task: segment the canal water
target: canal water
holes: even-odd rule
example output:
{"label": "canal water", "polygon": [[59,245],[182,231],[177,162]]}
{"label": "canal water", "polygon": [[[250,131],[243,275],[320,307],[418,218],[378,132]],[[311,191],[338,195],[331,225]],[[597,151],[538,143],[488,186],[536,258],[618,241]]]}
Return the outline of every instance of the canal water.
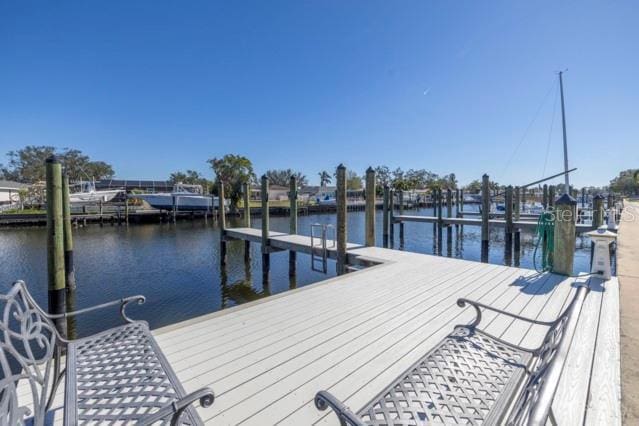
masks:
{"label": "canal water", "polygon": [[[327,274],[311,270],[311,257],[298,253],[296,277],[288,277],[288,252],[279,252],[271,255],[271,269],[269,283],[262,283],[260,244],[253,244],[250,264],[244,263],[244,242],[238,241],[228,243],[228,265],[222,272],[219,260],[219,230],[213,221],[195,220],[171,223],[122,226],[92,225],[74,230],[77,289],[73,303],[77,309],[130,295],[143,294],[148,298],[146,304],[130,308],[131,317],[146,319],[153,329],[322,280],[335,275],[335,264],[330,262]],[[0,291],[6,292],[14,280],[23,279],[38,302],[46,307],[47,293],[46,252],[46,228],[14,228],[0,230]],[[452,226],[450,241],[443,232],[441,255],[480,261],[480,227],[468,227],[458,234]],[[431,254],[438,252],[432,224],[406,223],[403,250]],[[116,309],[82,317],[77,324],[78,335],[84,335],[116,323],[117,313]],[[364,212],[348,212],[348,242],[364,243]],[[507,264],[504,251],[503,230],[494,230],[491,234],[489,261],[496,264]],[[574,272],[589,271],[590,247],[589,239],[578,237]],[[522,233],[522,247],[519,266],[533,269],[534,235]],[[312,223],[335,223],[335,214],[299,216],[299,233],[309,235]],[[271,217],[271,230],[287,232],[289,217]],[[377,243],[382,245],[381,210],[377,214]],[[433,215],[432,209],[418,209],[409,214]],[[228,226],[241,226],[239,220],[231,218]],[[256,217],[252,225],[258,229],[261,221]],[[395,248],[399,248],[399,232],[396,231]]]}

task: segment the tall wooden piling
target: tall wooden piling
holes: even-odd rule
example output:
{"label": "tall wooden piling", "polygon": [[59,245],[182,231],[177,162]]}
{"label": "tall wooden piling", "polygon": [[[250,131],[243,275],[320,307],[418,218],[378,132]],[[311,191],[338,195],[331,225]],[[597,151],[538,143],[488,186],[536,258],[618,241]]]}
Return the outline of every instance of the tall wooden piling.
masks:
{"label": "tall wooden piling", "polygon": [[[513,216],[515,221],[520,221],[521,205],[520,201],[521,193],[521,189],[518,185],[515,189],[514,210]],[[514,231],[514,250],[516,258],[516,264],[518,267],[518,254],[521,248],[520,241],[520,228],[515,226]]]}
{"label": "tall wooden piling", "polygon": [[[399,199],[398,204],[399,202],[399,214],[401,217],[404,213],[404,191],[400,189],[398,193]],[[399,225],[399,231],[400,249],[403,248],[404,244],[404,222],[400,220]]]}
{"label": "tall wooden piling", "polygon": [[548,207],[549,207],[553,208],[555,204],[555,187],[554,185],[550,185],[548,191]]}
{"label": "tall wooden piling", "polygon": [[[250,196],[250,182],[243,182],[243,223],[244,227],[249,228],[251,227]],[[245,261],[250,260],[250,256],[251,246],[249,240],[244,240],[244,257]]]}
{"label": "tall wooden piling", "polygon": [[389,245],[389,218],[390,220],[389,213],[389,200],[390,190],[388,185],[384,185],[383,190],[383,208],[382,223],[383,233],[382,231],[383,239],[383,247],[387,248]]}
{"label": "tall wooden piling", "polygon": [[548,208],[549,204],[548,200],[549,196],[548,189],[548,185],[546,184],[543,185],[542,196],[542,205],[544,209],[544,210]]}
{"label": "tall wooden piling", "polygon": [[505,220],[506,224],[505,229],[505,243],[508,247],[512,247],[513,227],[513,186],[508,186],[505,191]]}
{"label": "tall wooden piling", "polygon": [[62,197],[63,207],[64,235],[64,253],[65,275],[67,292],[76,290],[76,284],[74,268],[73,251],[73,240],[71,219],[70,198],[69,177],[65,172],[63,175]]}
{"label": "tall wooden piling", "polygon": [[366,171],[366,185],[365,192],[366,196],[365,215],[365,242],[366,246],[375,246],[375,201],[376,193],[375,170],[370,166]]}
{"label": "tall wooden piling", "polygon": [[[457,212],[459,217],[463,217],[464,205],[464,192],[462,188],[460,191],[460,203],[458,207],[457,208]],[[463,230],[464,228],[462,224],[460,227],[460,232],[463,233]]]}
{"label": "tall wooden piling", "polygon": [[604,224],[604,208],[603,203],[604,197],[600,194],[598,194],[593,197],[593,214],[592,223],[593,227],[598,228]]}
{"label": "tall wooden piling", "polygon": [[395,205],[395,190],[391,188],[389,190],[389,247],[392,248],[394,247],[395,223],[394,215]]}
{"label": "tall wooden piling", "polygon": [[129,198],[127,194],[125,194],[125,224],[128,225],[129,223]]}
{"label": "tall wooden piling", "polygon": [[[461,190],[457,189],[455,191],[455,208],[456,212],[455,217],[459,218],[460,216],[460,191]],[[455,227],[456,231],[459,229],[459,225],[455,223]]]}
{"label": "tall wooden piling", "polygon": [[269,214],[270,216],[269,207],[269,178],[265,174],[261,178],[261,241],[262,262],[263,282],[268,284],[268,276],[270,268],[269,231]]}
{"label": "tall wooden piling", "polygon": [[565,275],[571,275],[573,271],[574,256],[575,248],[575,226],[576,200],[565,192],[555,203],[554,251],[553,256],[553,272]]}
{"label": "tall wooden piling", "polygon": [[[65,312],[66,304],[66,291],[64,243],[64,220],[63,216],[62,175],[61,164],[55,155],[46,159],[46,187],[47,209],[47,259],[48,281],[48,308],[50,314],[61,314]],[[57,320],[56,326],[62,335],[66,337],[66,320]]]}
{"label": "tall wooden piling", "polygon": [[225,204],[225,198],[224,185],[222,180],[218,178],[218,208],[219,216],[220,238],[220,262],[221,266],[225,266],[227,259],[226,225]]}
{"label": "tall wooden piling", "polygon": [[482,220],[481,229],[481,261],[487,263],[488,261],[489,239],[489,225],[490,203],[490,184],[488,175],[484,174],[482,177],[482,207],[481,216]]}
{"label": "tall wooden piling", "polygon": [[[289,180],[289,202],[290,204],[289,233],[293,235],[298,233],[298,223],[297,219],[298,213],[298,208],[297,204],[298,196],[297,180],[295,176],[291,176]],[[296,270],[296,252],[292,250],[289,250],[289,276],[295,276]]]}
{"label": "tall wooden piling", "polygon": [[346,184],[346,168],[342,163],[337,167],[336,176],[336,194],[337,224],[336,234],[337,242],[337,258],[336,271],[337,275],[342,275],[346,273],[346,255],[347,233],[346,219],[347,217],[347,199],[346,195],[347,191]]}

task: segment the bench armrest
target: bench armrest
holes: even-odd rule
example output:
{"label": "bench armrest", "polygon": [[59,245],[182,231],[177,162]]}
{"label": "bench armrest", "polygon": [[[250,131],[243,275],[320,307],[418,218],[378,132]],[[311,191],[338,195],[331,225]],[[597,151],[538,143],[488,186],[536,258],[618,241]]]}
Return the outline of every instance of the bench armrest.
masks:
{"label": "bench armrest", "polygon": [[334,411],[340,422],[340,426],[364,426],[364,424],[350,409],[328,391],[318,391],[314,400],[316,408],[322,411],[326,410],[329,406]]}
{"label": "bench armrest", "polygon": [[204,408],[210,407],[214,401],[214,393],[210,388],[204,387],[185,396],[160,409],[159,411],[143,418],[136,423],[137,426],[149,426],[157,422],[171,418],[170,423],[171,426],[177,425],[182,414],[190,405],[199,400],[201,406]]}
{"label": "bench armrest", "polygon": [[463,298],[457,299],[457,305],[462,308],[466,307],[467,304],[471,306],[475,309],[476,315],[475,319],[470,325],[471,327],[475,327],[479,325],[481,321],[482,317],[482,313],[481,309],[485,309],[514,318],[520,320],[534,324],[546,326],[550,326],[554,325],[556,321],[542,321],[518,315],[510,312],[495,308],[485,304],[475,301]]}
{"label": "bench armrest", "polygon": [[125,321],[130,323],[135,322],[127,316],[125,312],[126,306],[131,303],[136,303],[139,305],[143,304],[146,300],[144,296],[140,295],[137,295],[108,302],[79,310],[67,312],[60,314],[51,314],[45,313],[50,319],[61,319],[79,315],[114,306],[120,305],[120,314]]}

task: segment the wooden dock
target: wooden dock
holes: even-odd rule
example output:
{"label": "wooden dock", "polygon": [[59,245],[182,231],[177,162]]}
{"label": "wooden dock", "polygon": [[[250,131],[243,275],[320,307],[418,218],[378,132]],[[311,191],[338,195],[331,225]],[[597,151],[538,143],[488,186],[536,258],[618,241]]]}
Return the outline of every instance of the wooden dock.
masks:
{"label": "wooden dock", "polygon": [[[408,215],[394,215],[393,218],[394,223],[411,222],[434,223],[438,223],[439,221],[438,217],[434,216]],[[483,220],[474,218],[441,217],[441,222],[446,226],[450,225],[481,226]],[[513,227],[528,231],[534,231],[537,227],[537,220],[519,220],[517,221],[513,221]],[[506,219],[489,219],[489,226],[492,228],[506,228]],[[592,225],[582,224],[576,224],[576,231],[578,234],[588,232],[595,229]]]}
{"label": "wooden dock", "polygon": [[[348,250],[349,257],[379,262],[376,266],[154,331],[158,340],[188,391],[206,385],[215,389],[217,399],[213,407],[199,412],[208,425],[337,424],[335,416],[315,410],[312,397],[320,389],[330,390],[354,409],[358,409],[448,333],[456,323],[469,322],[473,313],[454,304],[459,297],[468,297],[523,315],[543,320],[555,319],[575,290],[576,279],[546,273],[541,275],[529,270],[379,248],[352,246]],[[589,294],[554,406],[560,424],[620,424],[619,397],[618,284],[616,278],[605,282],[584,277],[578,280],[588,281],[594,290]],[[540,342],[545,329],[493,315],[487,328],[490,332],[519,344],[534,346]],[[271,246],[310,252],[310,238],[271,232],[269,236]],[[259,229],[227,229],[229,237],[259,242]]]}
{"label": "wooden dock", "polygon": [[[460,309],[455,302],[460,297],[471,298],[514,313],[541,320],[552,320],[566,307],[578,281],[588,282],[592,289],[586,300],[553,408],[560,425],[620,425],[619,291],[616,277],[603,283],[600,279],[567,277],[524,269],[352,244],[348,248],[349,259],[378,263],[375,266],[156,330],[154,335],[188,392],[207,385],[215,390],[216,400],[212,407],[198,410],[207,425],[338,425],[335,416],[314,408],[313,397],[319,389],[329,390],[356,411],[451,331],[456,324],[469,322],[474,316],[470,308]],[[515,343],[531,347],[541,342],[546,329],[485,312],[487,331]],[[310,237],[271,232],[268,240],[272,247],[310,253]],[[261,234],[256,228],[227,229],[227,237],[258,242]]]}

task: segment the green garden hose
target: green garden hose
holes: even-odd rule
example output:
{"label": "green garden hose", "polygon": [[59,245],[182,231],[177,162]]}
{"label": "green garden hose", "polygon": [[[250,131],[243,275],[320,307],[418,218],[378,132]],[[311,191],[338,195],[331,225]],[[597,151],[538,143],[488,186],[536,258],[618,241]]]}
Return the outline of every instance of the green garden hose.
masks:
{"label": "green garden hose", "polygon": [[[551,270],[553,263],[554,241],[554,212],[551,210],[546,210],[539,217],[536,232],[536,236],[537,240],[535,244],[535,248],[533,254],[533,264],[536,271],[542,272]],[[537,265],[537,254],[540,246],[542,247],[541,254],[541,271]]]}

